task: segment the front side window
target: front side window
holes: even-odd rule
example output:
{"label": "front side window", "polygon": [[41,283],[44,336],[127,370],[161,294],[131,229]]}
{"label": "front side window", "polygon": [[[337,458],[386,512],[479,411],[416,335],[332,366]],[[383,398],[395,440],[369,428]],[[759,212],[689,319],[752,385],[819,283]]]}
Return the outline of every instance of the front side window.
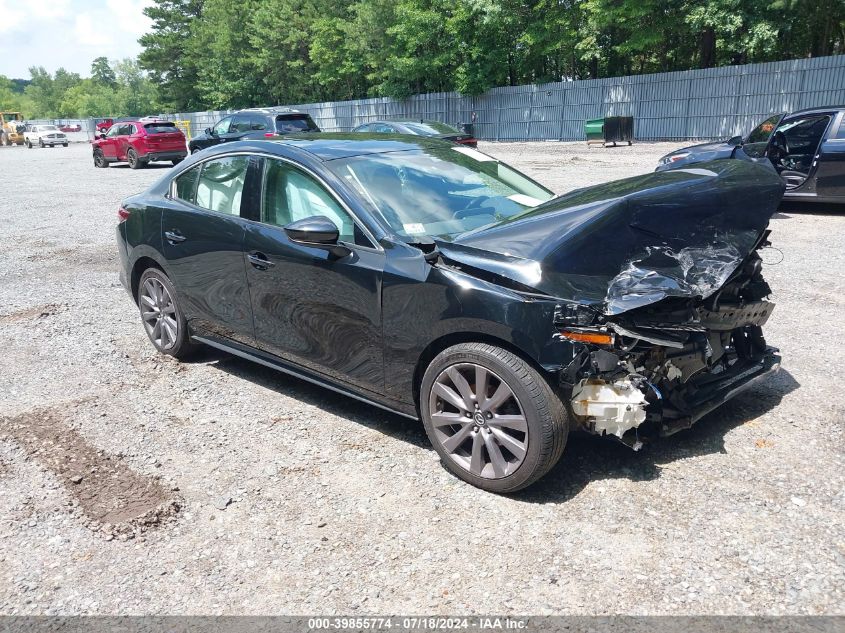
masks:
{"label": "front side window", "polygon": [[249,161],[248,156],[232,156],[206,161],[202,166],[197,183],[195,200],[194,204],[208,210],[227,215],[240,215],[240,210],[244,184]]}
{"label": "front side window", "polygon": [[392,126],[385,124],[374,124],[374,131],[377,133],[395,133],[396,131]]}
{"label": "front side window", "polygon": [[213,128],[213,132],[218,135],[225,134],[229,132],[231,121],[232,123],[232,117],[226,117],[218,122]]}
{"label": "front side window", "polygon": [[552,198],[553,193],[526,176],[491,157],[466,147],[438,147],[340,159],[326,162],[329,167],[379,213],[397,234],[404,236],[427,235],[448,239],[468,231],[509,219]]}
{"label": "front side window", "polygon": [[282,227],[299,220],[314,216],[326,217],[338,227],[341,241],[356,242],[355,224],[351,217],[329,193],[314,179],[300,170],[282,161],[267,159],[264,177],[264,199],[262,207],[262,221]]}
{"label": "front side window", "polygon": [[121,126],[117,124],[113,124],[109,129],[107,133],[107,137],[112,138],[118,136],[120,132],[121,128]]}

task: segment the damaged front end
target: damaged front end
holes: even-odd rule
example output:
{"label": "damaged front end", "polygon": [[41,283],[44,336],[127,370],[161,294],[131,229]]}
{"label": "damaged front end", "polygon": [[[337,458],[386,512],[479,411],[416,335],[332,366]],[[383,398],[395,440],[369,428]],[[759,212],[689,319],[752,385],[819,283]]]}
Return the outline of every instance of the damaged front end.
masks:
{"label": "damaged front end", "polygon": [[780,357],[776,349],[767,345],[762,330],[775,305],[767,299],[770,290],[761,273],[761,259],[756,249],[720,289],[705,299],[665,299],[655,304],[614,315],[579,314],[577,310],[558,310],[555,321],[562,337],[581,344],[580,352],[561,374],[562,387],[570,394],[571,411],[580,428],[596,434],[613,436],[637,450],[644,440],[656,435],[664,436],[688,428],[700,418],[738,393],[779,368]]}
{"label": "damaged front end", "polygon": [[648,175],[572,192],[515,218],[443,246],[446,256],[558,300],[554,321],[556,336],[571,344],[574,358],[559,372],[562,394],[570,400],[572,414],[580,429],[615,437],[636,449],[650,435],[668,435],[688,427],[719,405],[780,367],[778,351],[767,345],[762,330],[775,305],[767,299],[772,291],[762,276],[761,250],[768,245],[768,223],[783,195],[783,183],[771,170],[746,161],[727,160],[701,164],[695,168]]}

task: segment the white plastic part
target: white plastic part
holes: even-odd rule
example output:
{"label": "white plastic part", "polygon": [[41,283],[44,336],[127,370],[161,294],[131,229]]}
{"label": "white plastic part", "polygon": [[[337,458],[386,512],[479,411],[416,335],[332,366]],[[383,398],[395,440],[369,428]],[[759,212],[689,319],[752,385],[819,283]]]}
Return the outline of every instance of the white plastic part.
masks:
{"label": "white plastic part", "polygon": [[620,438],[629,430],[637,427],[645,420],[647,403],[644,393],[627,378],[608,383],[598,379],[588,379],[580,381],[573,389],[571,404],[575,414],[598,434],[612,434]]}

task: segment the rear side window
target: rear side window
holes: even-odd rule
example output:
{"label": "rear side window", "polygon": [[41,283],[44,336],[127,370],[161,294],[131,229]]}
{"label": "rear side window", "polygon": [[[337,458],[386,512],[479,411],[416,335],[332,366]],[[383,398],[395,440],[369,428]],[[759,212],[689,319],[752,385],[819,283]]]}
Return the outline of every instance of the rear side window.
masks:
{"label": "rear side window", "polygon": [[227,215],[240,215],[241,200],[249,161],[248,156],[230,156],[205,162],[202,167],[197,185],[195,204],[208,210]]}
{"label": "rear side window", "polygon": [[836,139],[845,139],[845,115],[843,115],[836,135],[835,136]]}
{"label": "rear side window", "polygon": [[256,131],[266,130],[268,126],[266,117],[258,115],[253,115],[250,119],[250,126],[251,130]]}
{"label": "rear side window", "polygon": [[195,205],[197,184],[201,168],[201,164],[186,171],[176,178],[175,183],[175,195],[177,198]]}
{"label": "rear side window", "polygon": [[246,132],[250,130],[251,121],[249,115],[236,115],[233,120],[232,127],[232,131],[237,132]]}
{"label": "rear side window", "polygon": [[319,129],[308,114],[297,114],[295,115],[282,115],[276,118],[276,130],[279,134],[302,132],[318,132]]}
{"label": "rear side window", "polygon": [[156,123],[145,124],[144,128],[148,134],[156,134],[171,133],[177,131],[175,124],[166,122],[158,122]]}

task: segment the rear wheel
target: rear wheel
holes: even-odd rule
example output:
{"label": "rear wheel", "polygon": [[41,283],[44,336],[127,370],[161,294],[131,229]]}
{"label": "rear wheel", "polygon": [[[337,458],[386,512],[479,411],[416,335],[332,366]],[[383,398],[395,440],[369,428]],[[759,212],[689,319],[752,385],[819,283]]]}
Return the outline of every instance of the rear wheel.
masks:
{"label": "rear wheel", "polygon": [[178,159],[173,159],[171,162],[173,166],[175,166],[182,162],[183,159],[181,158],[176,158]]}
{"label": "rear wheel", "polygon": [[130,148],[127,153],[127,163],[131,169],[138,169],[144,167],[144,163],[140,158],[137,153],[133,148]]}
{"label": "rear wheel", "polygon": [[427,434],[445,467],[461,479],[485,490],[502,493],[514,492],[531,484],[548,472],[560,458],[567,439],[568,419],[563,404],[544,377],[529,364],[511,352],[488,344],[468,343],[449,347],[433,360],[426,371],[421,385],[420,409]]}
{"label": "rear wheel", "polygon": [[107,168],[109,165],[105,158],[103,152],[98,149],[93,152],[93,158],[95,167],[100,168]]}
{"label": "rear wheel", "polygon": [[68,143],[63,143],[63,145],[62,143],[63,147],[66,147],[64,148],[68,147]]}
{"label": "rear wheel", "polygon": [[147,334],[157,351],[181,359],[187,357],[196,350],[196,345],[190,342],[186,321],[176,299],[176,293],[168,277],[158,268],[148,268],[142,275],[139,282],[137,298],[143,324]]}

